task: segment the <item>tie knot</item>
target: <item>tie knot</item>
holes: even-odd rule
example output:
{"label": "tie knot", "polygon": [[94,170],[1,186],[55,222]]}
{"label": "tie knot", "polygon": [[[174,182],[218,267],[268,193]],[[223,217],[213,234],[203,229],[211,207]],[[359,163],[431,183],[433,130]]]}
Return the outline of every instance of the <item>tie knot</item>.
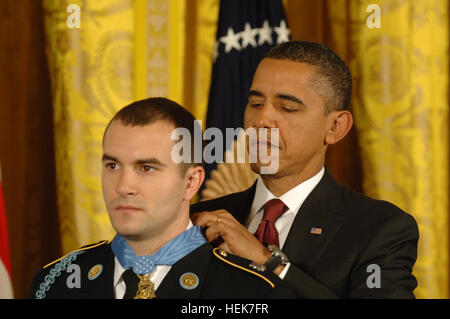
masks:
{"label": "tie knot", "polygon": [[267,220],[270,222],[275,222],[288,208],[281,200],[277,199],[272,199],[267,202],[264,206],[264,211],[263,220]]}

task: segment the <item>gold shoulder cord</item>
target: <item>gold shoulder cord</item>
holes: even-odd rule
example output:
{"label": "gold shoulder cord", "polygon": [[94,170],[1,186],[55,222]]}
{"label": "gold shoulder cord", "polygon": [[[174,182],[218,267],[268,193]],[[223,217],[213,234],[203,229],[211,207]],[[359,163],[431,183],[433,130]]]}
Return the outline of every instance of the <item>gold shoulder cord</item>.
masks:
{"label": "gold shoulder cord", "polygon": [[226,263],[245,271],[257,276],[263,279],[264,280],[273,288],[275,287],[274,283],[272,282],[267,278],[262,275],[255,272],[246,268],[236,264],[222,257],[223,256],[227,256],[227,253],[224,251],[218,248],[214,248],[213,250],[213,254],[218,258]]}
{"label": "gold shoulder cord", "polygon": [[76,249],[54,261],[51,262],[43,267],[44,269],[52,265],[65,258],[69,255],[75,252],[87,250],[103,245],[108,243],[110,241],[106,240],[104,240],[94,244],[93,244],[83,248]]}

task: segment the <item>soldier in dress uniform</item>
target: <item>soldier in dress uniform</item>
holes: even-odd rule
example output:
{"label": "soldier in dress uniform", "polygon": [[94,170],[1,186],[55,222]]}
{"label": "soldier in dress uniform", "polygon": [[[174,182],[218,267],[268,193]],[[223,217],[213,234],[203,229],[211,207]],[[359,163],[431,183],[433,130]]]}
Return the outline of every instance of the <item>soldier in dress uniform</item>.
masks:
{"label": "soldier in dress uniform", "polygon": [[[202,158],[202,147],[195,146],[194,134],[195,120],[193,116],[176,103],[164,98],[151,98],[130,104],[116,114],[106,128],[103,141],[103,153],[102,186],[105,203],[112,225],[117,233],[111,242],[105,241],[82,247],[47,265],[37,273],[32,282],[30,298],[130,298],[141,299],[164,298],[295,298],[293,291],[272,272],[249,260],[235,256],[224,250],[212,247],[205,238],[201,228],[192,224],[189,217],[189,205],[204,180],[204,170],[201,163],[194,163],[194,158]],[[193,152],[184,155],[192,160],[180,163],[175,160],[173,133],[175,128],[182,128],[190,133],[189,146]],[[200,157],[196,157],[194,150],[201,152]],[[217,223],[225,222],[217,218]]]}

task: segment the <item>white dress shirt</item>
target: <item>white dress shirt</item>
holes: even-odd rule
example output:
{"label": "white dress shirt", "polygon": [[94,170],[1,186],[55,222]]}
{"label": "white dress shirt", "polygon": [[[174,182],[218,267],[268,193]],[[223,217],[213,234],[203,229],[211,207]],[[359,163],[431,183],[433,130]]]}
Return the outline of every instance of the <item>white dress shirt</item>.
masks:
{"label": "white dress shirt", "polygon": [[[245,225],[251,233],[255,233],[262,219],[264,211],[264,204],[271,199],[278,198],[288,207],[288,210],[275,221],[275,226],[278,232],[279,238],[280,249],[282,249],[297,213],[305,200],[312,191],[317,185],[323,176],[325,171],[324,166],[315,176],[314,176],[298,185],[279,197],[274,196],[263,182],[261,177],[258,176],[254,199],[250,211],[250,213]],[[290,264],[287,264],[280,276],[283,280],[289,268]]]}
{"label": "white dress shirt", "polygon": [[[126,271],[121,265],[116,256],[115,258],[114,279],[114,289],[115,299],[123,299],[126,290],[126,286],[125,282],[122,277],[122,274]],[[162,265],[158,265],[155,269],[151,274],[150,279],[154,284],[155,292],[161,283],[172,267],[173,266]],[[192,227],[194,225],[190,219],[186,230]]]}

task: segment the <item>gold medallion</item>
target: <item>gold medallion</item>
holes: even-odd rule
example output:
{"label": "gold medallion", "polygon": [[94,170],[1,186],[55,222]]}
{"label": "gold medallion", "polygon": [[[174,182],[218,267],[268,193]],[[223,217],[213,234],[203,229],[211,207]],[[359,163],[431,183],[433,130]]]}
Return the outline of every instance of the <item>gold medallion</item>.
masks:
{"label": "gold medallion", "polygon": [[195,289],[198,285],[199,283],[199,279],[197,275],[191,272],[187,272],[189,273],[184,273],[184,274],[180,276],[179,284],[180,282],[180,284],[184,289],[191,290]]}
{"label": "gold medallion", "polygon": [[152,274],[148,273],[150,274],[138,275],[137,275],[140,280],[138,284],[138,287],[136,295],[133,299],[152,299],[156,297],[154,286],[153,282],[150,279],[150,275]]}
{"label": "gold medallion", "polygon": [[98,264],[94,266],[93,266],[88,273],[88,278],[89,280],[93,280],[97,278],[102,273],[103,267],[102,265]]}

